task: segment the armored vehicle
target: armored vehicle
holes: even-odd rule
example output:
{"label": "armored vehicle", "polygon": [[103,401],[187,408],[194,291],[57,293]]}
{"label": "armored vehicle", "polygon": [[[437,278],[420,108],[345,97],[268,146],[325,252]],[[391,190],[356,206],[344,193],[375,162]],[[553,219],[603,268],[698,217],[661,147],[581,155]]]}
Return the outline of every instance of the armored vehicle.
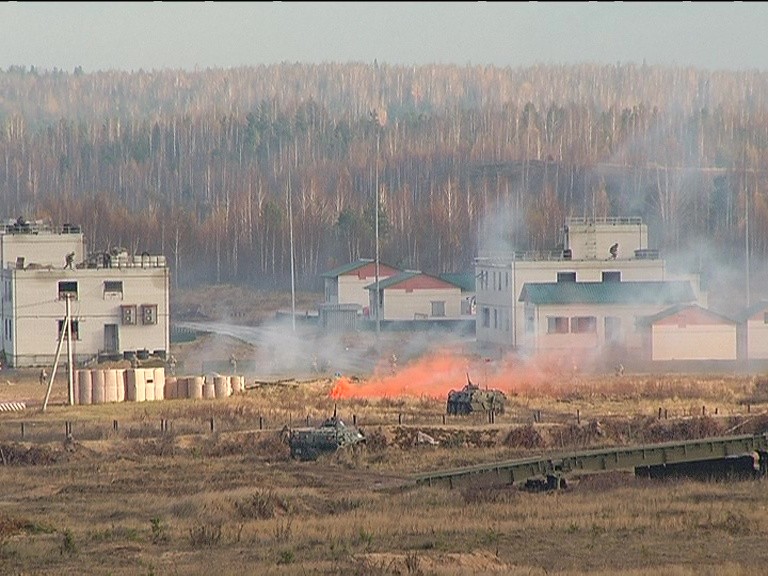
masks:
{"label": "armored vehicle", "polygon": [[292,429],[286,431],[288,443],[292,457],[302,460],[315,460],[320,454],[333,452],[342,448],[364,445],[366,439],[362,432],[355,427],[347,426],[342,420],[338,418],[335,409],[333,416],[327,419],[318,427]]}
{"label": "armored vehicle", "polygon": [[491,412],[494,414],[502,414],[505,408],[506,396],[501,390],[483,389],[472,383],[467,374],[467,384],[460,390],[451,390],[448,395],[447,406],[447,413],[450,415],[469,414],[475,412]]}

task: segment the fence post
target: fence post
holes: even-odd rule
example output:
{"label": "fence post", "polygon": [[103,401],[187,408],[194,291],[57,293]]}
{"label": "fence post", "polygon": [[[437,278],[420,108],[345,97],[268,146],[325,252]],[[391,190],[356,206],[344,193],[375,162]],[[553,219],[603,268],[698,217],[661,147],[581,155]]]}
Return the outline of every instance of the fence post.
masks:
{"label": "fence post", "polygon": [[113,420],[113,431],[117,432],[119,429],[119,427],[118,420]]}
{"label": "fence post", "polygon": [[25,423],[23,422],[21,422],[21,438],[24,439],[25,435]]}
{"label": "fence post", "polygon": [[215,432],[215,422],[214,417],[211,417],[210,420],[210,430],[211,432]]}
{"label": "fence post", "polygon": [[259,430],[262,430],[263,428],[263,418],[260,414],[259,419]]}
{"label": "fence post", "polygon": [[402,413],[399,413],[398,416],[398,424],[401,425],[402,423]]}
{"label": "fence post", "polygon": [[577,423],[580,424],[580,413],[579,409],[577,409],[576,414],[577,419]]}

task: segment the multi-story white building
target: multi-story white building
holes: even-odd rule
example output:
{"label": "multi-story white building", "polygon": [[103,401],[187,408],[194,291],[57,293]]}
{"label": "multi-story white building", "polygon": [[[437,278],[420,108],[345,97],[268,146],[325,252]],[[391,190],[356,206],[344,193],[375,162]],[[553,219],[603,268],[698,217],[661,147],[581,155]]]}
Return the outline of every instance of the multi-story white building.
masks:
{"label": "multi-story white building", "polygon": [[2,322],[2,352],[8,365],[16,368],[51,364],[55,357],[68,308],[72,338],[71,344],[74,361],[81,362],[104,355],[117,357],[129,352],[145,352],[163,356],[169,348],[170,330],[169,287],[170,276],[164,256],[130,255],[124,251],[87,255],[84,237],[79,227],[66,225],[58,229],[40,222],[29,223],[21,220],[0,226],[0,318]]}
{"label": "multi-story white building", "polygon": [[635,282],[690,281],[696,303],[706,308],[706,293],[700,289],[699,275],[670,273],[657,250],[649,249],[647,227],[639,217],[625,218],[617,217],[594,219],[568,218],[563,229],[563,249],[549,252],[513,252],[502,254],[480,254],[475,260],[477,313],[476,322],[476,337],[479,344],[491,346],[505,350],[516,349],[524,344],[526,328],[525,302],[519,299],[525,283],[626,281]]}

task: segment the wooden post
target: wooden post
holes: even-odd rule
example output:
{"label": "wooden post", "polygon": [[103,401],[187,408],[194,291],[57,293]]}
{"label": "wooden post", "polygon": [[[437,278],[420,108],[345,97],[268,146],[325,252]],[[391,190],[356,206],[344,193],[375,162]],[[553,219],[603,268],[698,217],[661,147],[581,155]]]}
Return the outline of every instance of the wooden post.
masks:
{"label": "wooden post", "polygon": [[25,435],[25,423],[23,422],[21,422],[21,438],[24,439]]}

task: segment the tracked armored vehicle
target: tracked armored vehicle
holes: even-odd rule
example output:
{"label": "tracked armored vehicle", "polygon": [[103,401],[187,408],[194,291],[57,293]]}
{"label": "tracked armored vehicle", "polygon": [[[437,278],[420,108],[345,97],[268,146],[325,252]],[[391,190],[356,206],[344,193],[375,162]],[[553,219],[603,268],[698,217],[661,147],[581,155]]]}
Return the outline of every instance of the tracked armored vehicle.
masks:
{"label": "tracked armored vehicle", "polygon": [[451,390],[448,395],[447,406],[447,413],[450,415],[460,415],[478,412],[484,413],[503,414],[505,408],[506,396],[501,390],[487,389],[482,389],[478,386],[472,383],[467,374],[467,384],[460,390]]}
{"label": "tracked armored vehicle", "polygon": [[333,416],[327,419],[319,427],[300,428],[285,431],[290,451],[292,457],[301,460],[314,460],[324,453],[331,453],[343,448],[352,448],[365,444],[366,439],[363,433],[355,427],[346,425],[342,420],[338,418],[335,409]]}

